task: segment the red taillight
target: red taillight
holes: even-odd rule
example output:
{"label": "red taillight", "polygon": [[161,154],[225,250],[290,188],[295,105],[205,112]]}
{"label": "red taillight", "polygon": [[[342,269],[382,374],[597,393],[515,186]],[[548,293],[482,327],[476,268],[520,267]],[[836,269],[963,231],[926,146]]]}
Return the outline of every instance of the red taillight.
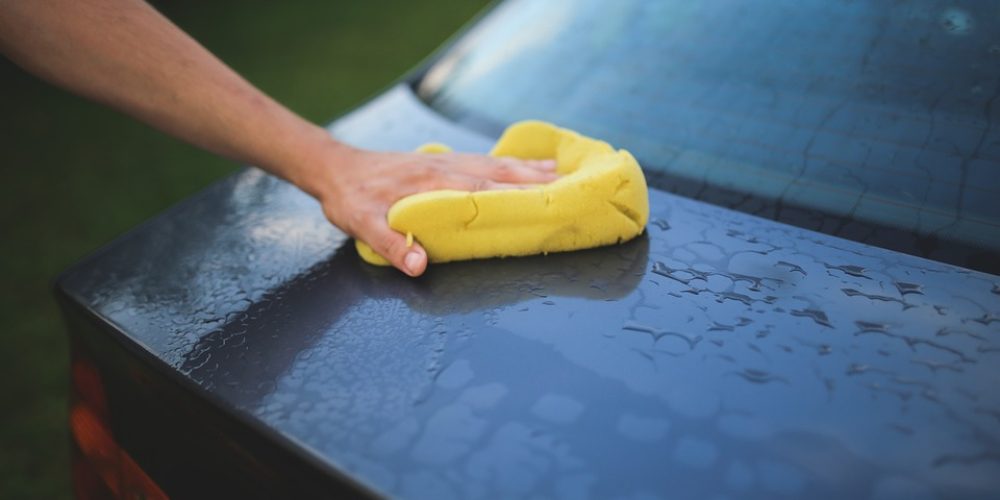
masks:
{"label": "red taillight", "polygon": [[72,374],[72,391],[69,421],[75,448],[73,469],[74,491],[78,498],[127,498],[164,499],[168,497],[160,488],[116,441],[107,424],[108,414],[107,398],[99,374],[92,364],[78,358],[73,361]]}
{"label": "red taillight", "polygon": [[92,411],[97,413],[101,419],[107,418],[107,399],[100,376],[95,367],[90,363],[75,356],[71,369],[72,398],[71,403],[75,405],[81,403],[87,406]]}

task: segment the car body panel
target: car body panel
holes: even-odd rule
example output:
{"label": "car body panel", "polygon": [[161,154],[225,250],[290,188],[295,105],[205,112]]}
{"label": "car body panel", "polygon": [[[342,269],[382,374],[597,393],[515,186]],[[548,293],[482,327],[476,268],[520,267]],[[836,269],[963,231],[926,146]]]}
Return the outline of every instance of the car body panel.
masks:
{"label": "car body panel", "polygon": [[[1000,492],[1000,285],[1000,278],[789,226],[650,189],[651,221],[644,235],[626,244],[565,254],[433,265],[419,280],[361,262],[350,239],[326,222],[317,203],[293,186],[250,167],[174,207],[74,267],[58,281],[60,290],[227,410],[273,430],[287,442],[377,492],[408,498],[558,497],[567,498],[657,495],[747,497],[980,497]],[[427,141],[440,141],[464,151],[485,151],[493,140],[447,122],[422,104],[403,83],[332,124],[331,133],[358,146],[408,151]]]}

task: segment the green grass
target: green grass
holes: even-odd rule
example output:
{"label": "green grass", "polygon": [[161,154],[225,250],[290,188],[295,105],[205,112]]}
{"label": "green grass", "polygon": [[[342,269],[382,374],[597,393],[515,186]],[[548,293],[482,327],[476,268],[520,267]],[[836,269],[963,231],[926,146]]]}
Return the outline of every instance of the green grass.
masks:
{"label": "green grass", "polygon": [[[0,498],[69,497],[68,438],[66,427],[67,352],[65,333],[48,283],[67,266],[126,230],[237,168],[234,164],[195,149],[108,110],[45,85],[0,58],[0,109],[4,110],[0,126],[0,230],[0,375],[4,381],[0,391]],[[400,0],[364,2],[175,1],[157,3],[168,16],[260,88],[305,117],[318,122],[327,121],[388,84],[427,55],[485,4],[484,0],[455,0],[422,3]]]}

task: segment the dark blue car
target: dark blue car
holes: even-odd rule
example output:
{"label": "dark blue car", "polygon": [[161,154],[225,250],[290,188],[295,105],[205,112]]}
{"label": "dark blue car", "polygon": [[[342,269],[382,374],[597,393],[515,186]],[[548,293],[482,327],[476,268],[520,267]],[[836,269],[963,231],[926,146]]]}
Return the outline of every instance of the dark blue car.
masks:
{"label": "dark blue car", "polygon": [[67,271],[57,283],[72,341],[74,478],[83,495],[203,497],[595,498],[999,498],[1000,484],[1000,7],[989,1],[862,2],[805,0],[684,2],[516,0],[496,5],[420,69],[328,127],[336,137],[366,148],[406,151],[435,140],[461,151],[486,151],[507,123],[532,118],[550,121],[632,151],[646,171],[652,215],[644,235],[624,245],[561,254],[434,265],[419,280],[361,262],[348,238],[325,220],[318,204],[293,186],[250,167],[157,216]]}

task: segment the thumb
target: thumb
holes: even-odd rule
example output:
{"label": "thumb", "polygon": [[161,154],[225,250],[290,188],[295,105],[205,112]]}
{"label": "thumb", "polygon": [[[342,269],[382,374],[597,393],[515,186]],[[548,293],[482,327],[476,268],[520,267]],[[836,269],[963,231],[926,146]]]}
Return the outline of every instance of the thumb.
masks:
{"label": "thumb", "polygon": [[417,243],[411,240],[408,245],[407,237],[389,228],[387,224],[383,223],[371,225],[357,235],[360,239],[368,244],[375,253],[387,260],[390,264],[411,277],[420,276],[426,270],[427,262],[426,251]]}

